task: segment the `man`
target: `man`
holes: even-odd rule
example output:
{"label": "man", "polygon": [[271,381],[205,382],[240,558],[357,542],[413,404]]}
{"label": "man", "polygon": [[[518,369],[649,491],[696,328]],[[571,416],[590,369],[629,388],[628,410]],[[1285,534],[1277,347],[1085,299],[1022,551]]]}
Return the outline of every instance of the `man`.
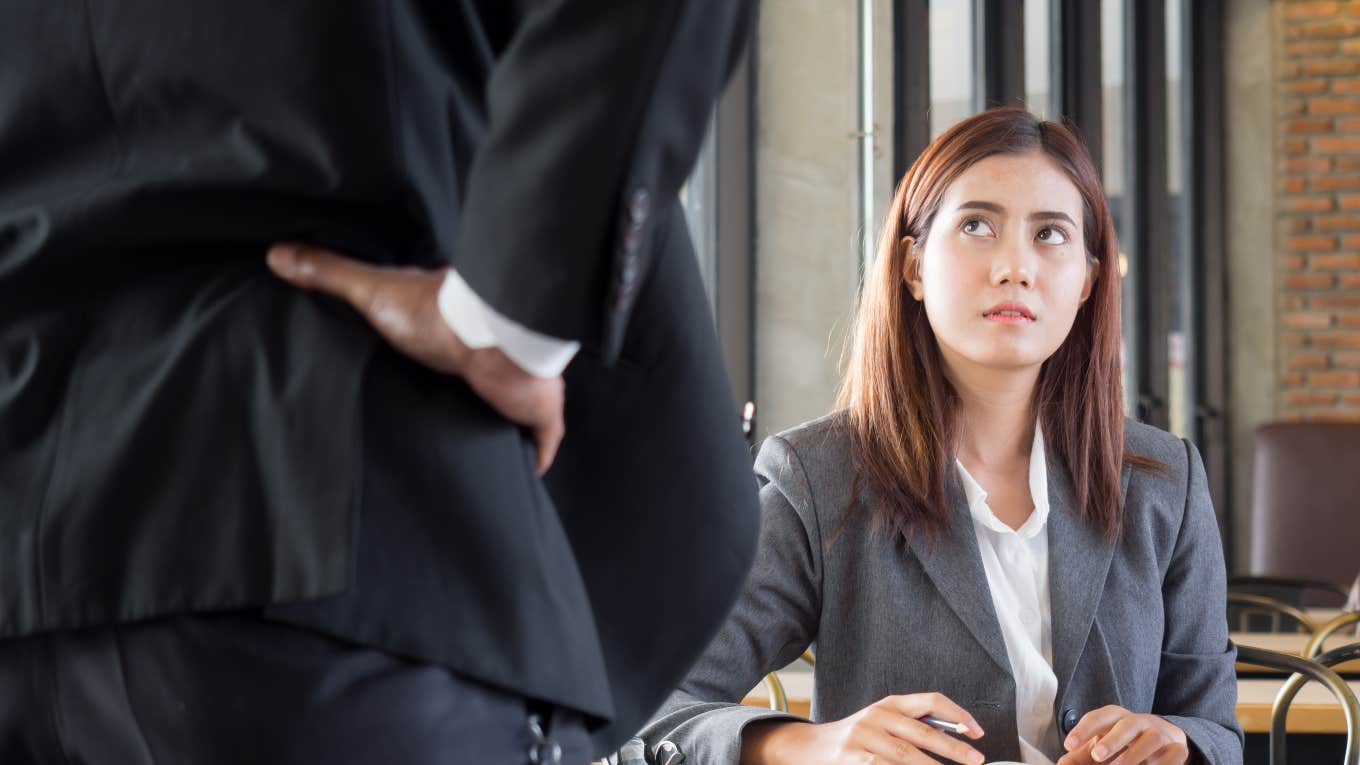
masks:
{"label": "man", "polygon": [[724,617],[751,561],[756,523],[754,485],[675,195],[698,151],[706,118],[752,21],[750,4],[728,0],[543,0],[538,2],[21,0],[0,5],[0,596],[0,762],[576,762],[625,740],[674,685]]}

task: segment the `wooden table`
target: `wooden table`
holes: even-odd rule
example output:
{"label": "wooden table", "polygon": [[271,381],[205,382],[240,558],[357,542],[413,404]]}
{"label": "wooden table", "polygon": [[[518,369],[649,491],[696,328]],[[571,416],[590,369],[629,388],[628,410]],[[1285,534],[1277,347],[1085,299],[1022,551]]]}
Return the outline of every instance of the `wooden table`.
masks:
{"label": "wooden table", "polygon": [[[1287,722],[1287,729],[1292,732],[1305,733],[1345,733],[1345,721],[1340,708],[1328,690],[1314,681],[1303,686],[1293,703]],[[1285,681],[1282,677],[1261,679],[1239,679],[1236,717],[1247,733],[1268,733],[1272,705],[1278,691]],[[779,674],[788,698],[791,713],[809,718],[813,675],[809,672],[784,672]],[[768,706],[768,698],[762,685],[753,689],[742,702],[749,705],[764,707]],[[1360,681],[1350,681],[1352,691],[1360,695]]]}
{"label": "wooden table", "polygon": [[[1265,649],[1297,656],[1301,655],[1309,639],[1308,635],[1297,633],[1230,633],[1230,639],[1236,644]],[[1324,650],[1341,646],[1360,641],[1360,637],[1344,632],[1331,636],[1324,644]],[[1332,668],[1340,674],[1360,674],[1360,659],[1341,663]],[[1272,670],[1245,663],[1237,663],[1236,668],[1238,673],[1251,674],[1271,673]]]}
{"label": "wooden table", "polygon": [[1342,613],[1342,609],[1338,608],[1309,608],[1304,610],[1305,614],[1314,625],[1320,627],[1338,616]]}
{"label": "wooden table", "polygon": [[[1311,680],[1302,687],[1291,705],[1287,721],[1287,731],[1301,733],[1346,733],[1345,720],[1340,707],[1330,692],[1323,686]],[[1284,681],[1280,679],[1239,679],[1236,717],[1247,733],[1269,733],[1272,703]],[[1360,680],[1347,683],[1353,692],[1360,696]]]}

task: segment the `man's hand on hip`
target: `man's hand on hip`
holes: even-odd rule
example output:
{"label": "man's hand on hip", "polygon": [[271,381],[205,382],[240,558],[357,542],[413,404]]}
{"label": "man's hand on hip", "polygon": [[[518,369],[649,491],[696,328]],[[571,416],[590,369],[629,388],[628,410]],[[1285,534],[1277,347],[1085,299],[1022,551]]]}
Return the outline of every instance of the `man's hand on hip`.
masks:
{"label": "man's hand on hip", "polygon": [[446,270],[377,267],[323,249],[300,244],[282,243],[271,248],[266,262],[280,278],[296,286],[333,295],[347,301],[398,351],[431,369],[464,379],[474,392],[507,419],[531,430],[536,446],[538,475],[544,474],[551,465],[564,434],[564,384],[561,376],[541,379],[523,370],[497,348],[470,349],[448,326],[438,309],[438,295]]}

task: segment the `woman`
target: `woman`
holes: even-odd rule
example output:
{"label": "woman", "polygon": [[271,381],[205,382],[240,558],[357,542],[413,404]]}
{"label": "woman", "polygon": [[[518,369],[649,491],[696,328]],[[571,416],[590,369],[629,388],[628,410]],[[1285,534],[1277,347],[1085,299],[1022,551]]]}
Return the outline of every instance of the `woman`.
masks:
{"label": "woman", "polygon": [[[968,118],[934,141],[899,184],[859,310],[852,356],[838,411],[767,440],[757,457],[764,522],[757,561],[737,606],[698,664],[641,735],[652,745],[669,738],[695,763],[911,763],[1022,760],[1027,763],[1234,764],[1242,761],[1242,734],[1235,721],[1235,651],[1226,634],[1224,561],[1201,461],[1193,445],[1153,428],[1125,420],[1121,412],[1118,253],[1110,214],[1088,154],[1068,130],[1017,109],[998,109]],[[765,674],[791,662],[810,644],[817,655],[812,721],[736,704]],[[967,737],[952,737],[918,720],[927,715],[966,724]]]}

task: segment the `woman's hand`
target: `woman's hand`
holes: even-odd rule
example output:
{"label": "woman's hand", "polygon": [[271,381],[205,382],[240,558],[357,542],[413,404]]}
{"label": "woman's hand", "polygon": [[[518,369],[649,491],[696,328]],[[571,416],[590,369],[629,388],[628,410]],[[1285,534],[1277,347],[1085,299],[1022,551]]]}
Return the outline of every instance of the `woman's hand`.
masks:
{"label": "woman's hand", "polygon": [[1184,731],[1161,717],[1150,714],[1135,714],[1124,708],[1111,705],[1087,713],[1071,731],[1064,743],[1068,753],[1058,761],[1057,765],[1092,765],[1096,763],[1111,765],[1184,765],[1189,762],[1190,749]]}
{"label": "woman's hand", "polygon": [[887,765],[935,765],[936,761],[924,753],[929,752],[961,765],[983,765],[984,756],[968,744],[922,722],[917,718],[933,716],[967,724],[969,738],[980,739],[984,733],[972,716],[942,694],[924,693],[888,697],[842,720],[823,724],[782,721],[758,722],[747,727],[743,733],[741,765],[828,765],[872,762]]}
{"label": "woman's hand", "polygon": [[277,244],[268,252],[268,265],[278,276],[296,286],[325,293],[348,301],[397,351],[434,370],[462,378],[479,397],[508,420],[531,430],[536,446],[538,475],[544,474],[551,465],[564,434],[564,383],[562,377],[538,378],[523,370],[497,348],[470,349],[449,327],[438,310],[438,294],[446,271],[409,268],[385,268],[366,264],[323,249],[297,244]]}

